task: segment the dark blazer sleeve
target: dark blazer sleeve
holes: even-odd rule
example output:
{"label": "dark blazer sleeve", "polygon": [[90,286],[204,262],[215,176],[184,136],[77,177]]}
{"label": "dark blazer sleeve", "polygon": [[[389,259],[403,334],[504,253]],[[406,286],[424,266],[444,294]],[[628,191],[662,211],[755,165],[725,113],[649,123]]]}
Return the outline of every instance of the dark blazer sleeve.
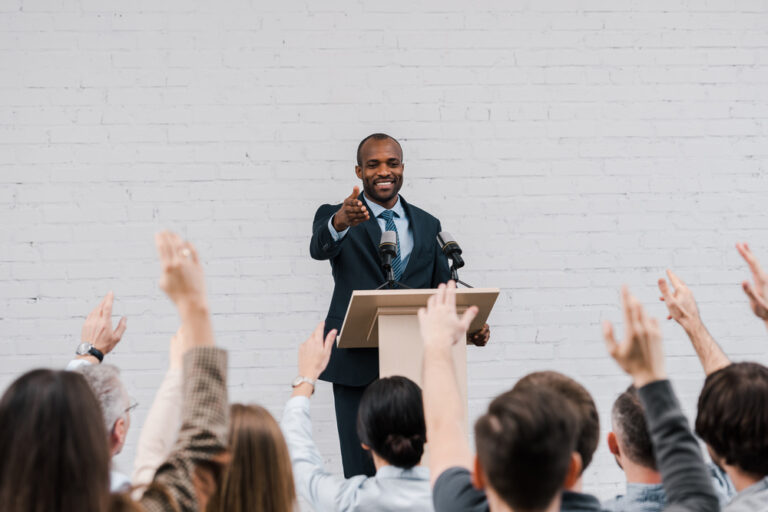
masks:
{"label": "dark blazer sleeve", "polygon": [[720,510],[719,502],[712,486],[710,477],[698,444],[677,401],[669,380],[651,382],[638,390],[638,395],[644,409],[645,415],[652,441],[658,468],[667,497],[667,505],[664,512],[715,512]]}
{"label": "dark blazer sleeve", "polygon": [[[436,240],[432,247],[435,254],[434,261],[434,265],[432,275],[432,282],[431,284],[432,288],[436,288],[440,283],[446,283],[451,278],[451,274],[447,258],[443,253]],[[438,220],[437,227],[437,233],[440,233],[442,230],[440,222]]]}
{"label": "dark blazer sleeve", "polygon": [[310,253],[312,258],[316,260],[326,260],[336,257],[340,251],[346,237],[337,242],[333,238],[328,228],[328,222],[333,215],[338,211],[339,205],[322,205],[317,211],[313,223],[313,234],[310,243]]}

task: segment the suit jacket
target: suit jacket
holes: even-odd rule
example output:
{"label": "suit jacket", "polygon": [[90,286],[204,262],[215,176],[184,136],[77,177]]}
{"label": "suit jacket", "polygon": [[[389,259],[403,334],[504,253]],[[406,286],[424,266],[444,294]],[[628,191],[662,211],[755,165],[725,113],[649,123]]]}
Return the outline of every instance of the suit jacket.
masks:
{"label": "suit jacket", "polygon": [[198,502],[195,482],[198,478],[198,470],[210,471],[212,476],[220,468],[227,450],[228,414],[229,410],[226,385],[227,351],[213,347],[199,347],[190,350],[184,355],[181,427],[175,446],[170,454],[158,468],[152,480],[152,484],[139,501],[146,512],[195,512],[203,509]]}
{"label": "suit jacket", "polygon": [[[331,205],[325,204],[317,210],[313,224],[313,234],[310,244],[310,255],[317,260],[330,260],[335,285],[325,324],[325,331],[341,328],[353,290],[369,290],[379,287],[386,279],[378,252],[381,232],[377,219],[372,218],[350,229],[339,242],[335,242],[328,228],[328,221],[340,208],[341,204]],[[436,241],[436,236],[442,230],[439,220],[423,210],[408,203],[400,196],[413,233],[414,245],[400,281],[413,288],[432,288],[451,279],[447,260]],[[379,373],[378,349],[339,349],[334,345],[329,365],[320,378],[330,382],[351,386],[364,386],[376,379]],[[362,192],[358,198],[368,207]]]}

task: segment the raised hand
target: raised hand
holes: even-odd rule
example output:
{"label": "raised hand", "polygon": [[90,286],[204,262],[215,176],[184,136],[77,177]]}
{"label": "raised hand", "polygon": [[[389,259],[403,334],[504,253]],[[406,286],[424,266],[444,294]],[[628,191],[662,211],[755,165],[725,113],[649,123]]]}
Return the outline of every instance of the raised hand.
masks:
{"label": "raised hand", "polygon": [[160,281],[160,287],[178,307],[190,304],[206,305],[206,298],[203,271],[195,249],[190,243],[182,240],[177,234],[165,231],[155,234],[155,239],[163,271]]}
{"label": "raised hand", "polygon": [[418,316],[421,334],[425,348],[448,348],[457,343],[465,341],[467,330],[479,311],[475,305],[467,309],[461,317],[456,312],[456,285],[454,281],[449,281],[447,285],[440,284],[435,294],[429,298],[426,308],[421,308],[418,312]]}
{"label": "raised hand", "polygon": [[623,342],[619,343],[615,340],[612,323],[605,321],[603,327],[603,332],[608,352],[622,368],[628,374],[633,377],[635,386],[639,388],[654,381],[666,379],[665,363],[662,347],[662,338],[657,320],[646,316],[643,306],[630,294],[628,289],[625,285],[622,289],[622,302],[625,320],[625,337]]}
{"label": "raised hand", "polygon": [[751,307],[756,316],[768,322],[768,275],[762,269],[758,261],[746,243],[737,243],[736,247],[738,251],[748,264],[753,277],[754,284],[751,284],[747,281],[743,281],[742,286],[750,301]]}
{"label": "raised hand", "polygon": [[82,327],[81,334],[81,341],[88,342],[105,355],[112,351],[120,341],[127,327],[127,317],[122,317],[114,331],[112,328],[112,309],[114,298],[114,294],[110,291],[102,300],[98,306],[89,313]]}
{"label": "raised hand", "polygon": [[176,305],[180,316],[184,336],[177,336],[183,352],[195,347],[213,346],[215,343],[206,296],[203,271],[196,250],[190,243],[183,240],[176,234],[167,231],[155,234],[155,240],[162,268],[160,287]]}
{"label": "raised hand", "polygon": [[333,221],[333,227],[338,232],[343,231],[349,227],[355,226],[370,219],[369,212],[362,202],[358,199],[359,193],[359,188],[355,186],[351,195],[345,198],[341,207],[334,216]]}
{"label": "raised hand", "polygon": [[670,286],[664,278],[658,279],[658,286],[662,294],[660,300],[664,301],[668,309],[669,314],[668,319],[675,319],[686,331],[690,331],[701,321],[697,305],[692,292],[687,286],[678,276],[668,269],[667,274],[670,282],[674,288],[674,291],[670,290]]}
{"label": "raised hand", "polygon": [[313,381],[317,379],[327,366],[330,358],[332,349],[335,342],[337,331],[336,329],[329,331],[327,335],[323,338],[324,322],[320,322],[308,339],[299,347],[298,356],[298,365],[299,375],[307,378]]}

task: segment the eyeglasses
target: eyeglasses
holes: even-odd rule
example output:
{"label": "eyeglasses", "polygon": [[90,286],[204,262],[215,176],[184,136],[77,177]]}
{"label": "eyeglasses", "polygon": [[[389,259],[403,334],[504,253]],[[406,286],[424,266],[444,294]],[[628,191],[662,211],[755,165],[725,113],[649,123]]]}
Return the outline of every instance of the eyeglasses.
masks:
{"label": "eyeglasses", "polygon": [[135,409],[139,406],[139,403],[134,400],[131,400],[131,405],[130,405],[125,409],[125,413],[128,413]]}

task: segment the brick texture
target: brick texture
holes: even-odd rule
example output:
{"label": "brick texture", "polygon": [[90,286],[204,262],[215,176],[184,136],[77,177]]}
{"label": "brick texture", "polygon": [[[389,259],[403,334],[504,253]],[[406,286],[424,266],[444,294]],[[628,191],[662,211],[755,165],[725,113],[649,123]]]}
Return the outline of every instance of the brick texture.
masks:
{"label": "brick texture", "polygon": [[[310,222],[318,204],[342,200],[355,184],[354,153],[359,138],[377,130],[391,133],[404,143],[406,166],[404,196],[439,217],[466,250],[465,281],[504,290],[491,320],[494,338],[487,348],[470,350],[470,416],[478,415],[490,399],[528,371],[552,367],[583,381],[598,401],[606,433],[611,400],[629,382],[604,352],[599,322],[620,319],[618,289],[627,282],[658,318],[666,315],[654,283],[671,266],[693,287],[710,330],[733,358],[766,360],[767,334],[749,310],[738,283],[749,274],[732,245],[746,239],[768,266],[768,0],[479,0],[372,1],[140,0],[1,0],[0,13],[0,387],[33,366],[64,367],[77,342],[82,319],[108,289],[116,292],[115,315],[128,315],[128,332],[113,357],[141,405],[118,466],[129,470],[140,426],[167,363],[167,341],[178,325],[176,313],[159,291],[152,233],[161,228],[175,229],[196,243],[205,262],[218,341],[230,351],[231,400],[261,402],[279,416],[295,372],[295,349],[327,311],[332,281],[327,263],[309,259]],[[703,374],[681,328],[664,323],[669,369],[687,412],[692,413]],[[330,386],[322,384],[313,400],[316,437],[332,471],[340,471]],[[607,498],[622,488],[622,476],[603,445],[585,477],[585,488]]]}

